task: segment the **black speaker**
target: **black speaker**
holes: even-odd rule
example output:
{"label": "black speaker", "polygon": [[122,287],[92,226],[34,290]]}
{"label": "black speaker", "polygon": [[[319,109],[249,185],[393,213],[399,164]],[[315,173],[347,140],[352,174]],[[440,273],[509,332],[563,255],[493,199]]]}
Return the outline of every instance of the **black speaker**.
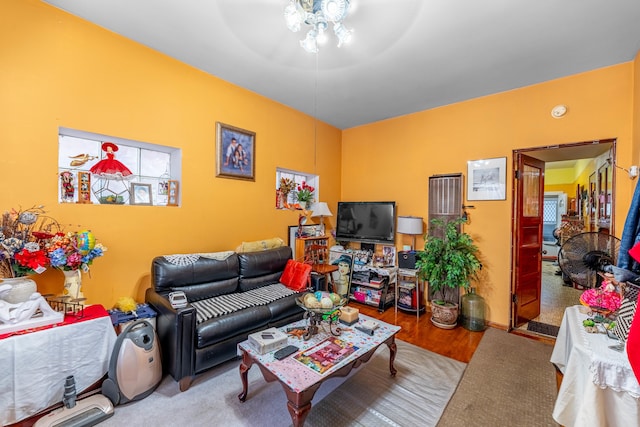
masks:
{"label": "black speaker", "polygon": [[398,262],[399,268],[408,269],[415,269],[416,259],[416,251],[399,251],[398,254]]}

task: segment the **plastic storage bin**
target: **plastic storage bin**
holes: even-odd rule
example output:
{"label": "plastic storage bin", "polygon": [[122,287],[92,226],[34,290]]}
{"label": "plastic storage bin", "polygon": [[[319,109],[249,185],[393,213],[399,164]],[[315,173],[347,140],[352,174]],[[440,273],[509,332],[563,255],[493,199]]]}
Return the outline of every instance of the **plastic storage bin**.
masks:
{"label": "plastic storage bin", "polygon": [[123,312],[117,309],[108,310],[113,324],[117,334],[119,334],[132,322],[139,319],[146,319],[153,327],[155,331],[156,327],[156,319],[157,313],[147,304],[138,304],[135,312]]}

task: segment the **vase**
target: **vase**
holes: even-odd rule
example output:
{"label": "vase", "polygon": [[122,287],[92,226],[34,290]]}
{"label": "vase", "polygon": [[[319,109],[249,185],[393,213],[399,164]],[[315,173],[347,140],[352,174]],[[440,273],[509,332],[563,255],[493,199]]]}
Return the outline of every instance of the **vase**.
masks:
{"label": "vase", "polygon": [[2,278],[2,282],[0,282],[0,286],[6,285],[10,285],[11,289],[4,295],[3,299],[7,302],[13,304],[21,303],[27,301],[34,292],[37,292],[37,287],[36,282],[26,275],[22,277],[10,278]]}
{"label": "vase", "polygon": [[472,286],[462,298],[461,307],[461,323],[464,328],[471,331],[482,331],[486,328],[485,319],[485,302],[483,298],[475,292],[475,288]]}
{"label": "vase", "polygon": [[300,209],[305,210],[307,208],[308,202],[306,201],[298,201],[298,203],[300,207]]}
{"label": "vase", "polygon": [[63,270],[65,278],[64,286],[63,295],[69,296],[73,299],[85,298],[81,290],[81,270]]}

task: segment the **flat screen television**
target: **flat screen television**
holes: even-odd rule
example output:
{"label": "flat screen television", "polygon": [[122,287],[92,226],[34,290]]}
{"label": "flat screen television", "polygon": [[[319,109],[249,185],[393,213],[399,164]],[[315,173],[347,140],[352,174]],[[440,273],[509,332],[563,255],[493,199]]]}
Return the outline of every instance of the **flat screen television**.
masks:
{"label": "flat screen television", "polygon": [[356,241],[373,243],[392,244],[395,242],[395,202],[389,201],[383,202],[338,202],[337,215],[336,240],[341,241]]}

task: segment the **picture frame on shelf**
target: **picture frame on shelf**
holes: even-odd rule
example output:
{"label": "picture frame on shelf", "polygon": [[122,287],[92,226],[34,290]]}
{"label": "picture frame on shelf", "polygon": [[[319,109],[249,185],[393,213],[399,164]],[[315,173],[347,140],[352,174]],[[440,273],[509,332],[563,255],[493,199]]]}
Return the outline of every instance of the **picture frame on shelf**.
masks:
{"label": "picture frame on shelf", "polygon": [[216,136],[216,177],[228,178],[255,181],[255,153],[256,133],[251,131],[219,122],[216,122],[217,129]]}
{"label": "picture frame on shelf", "polygon": [[78,179],[78,199],[77,203],[84,204],[92,203],[91,200],[91,174],[88,172],[84,172],[80,171],[77,173]]}
{"label": "picture frame on shelf", "polygon": [[167,206],[178,206],[179,202],[179,181],[175,180],[168,180],[167,185]]}
{"label": "picture frame on shelf", "polygon": [[394,246],[388,245],[384,245],[383,247],[382,245],[382,250],[383,262],[385,267],[391,267],[395,265],[396,263],[396,247]]}
{"label": "picture frame on shelf", "polygon": [[506,157],[495,158],[476,160],[471,160],[467,162],[467,200],[472,201],[479,200],[506,200]]}
{"label": "picture frame on shelf", "polygon": [[345,298],[349,298],[351,291],[351,287],[354,263],[354,257],[353,253],[345,252],[344,251],[330,250],[329,255],[329,263],[338,266],[338,270],[331,273],[333,282],[335,287],[334,292]]}
{"label": "picture frame on shelf", "polygon": [[151,184],[139,183],[131,183],[131,190],[130,205],[152,205],[152,195]]}

